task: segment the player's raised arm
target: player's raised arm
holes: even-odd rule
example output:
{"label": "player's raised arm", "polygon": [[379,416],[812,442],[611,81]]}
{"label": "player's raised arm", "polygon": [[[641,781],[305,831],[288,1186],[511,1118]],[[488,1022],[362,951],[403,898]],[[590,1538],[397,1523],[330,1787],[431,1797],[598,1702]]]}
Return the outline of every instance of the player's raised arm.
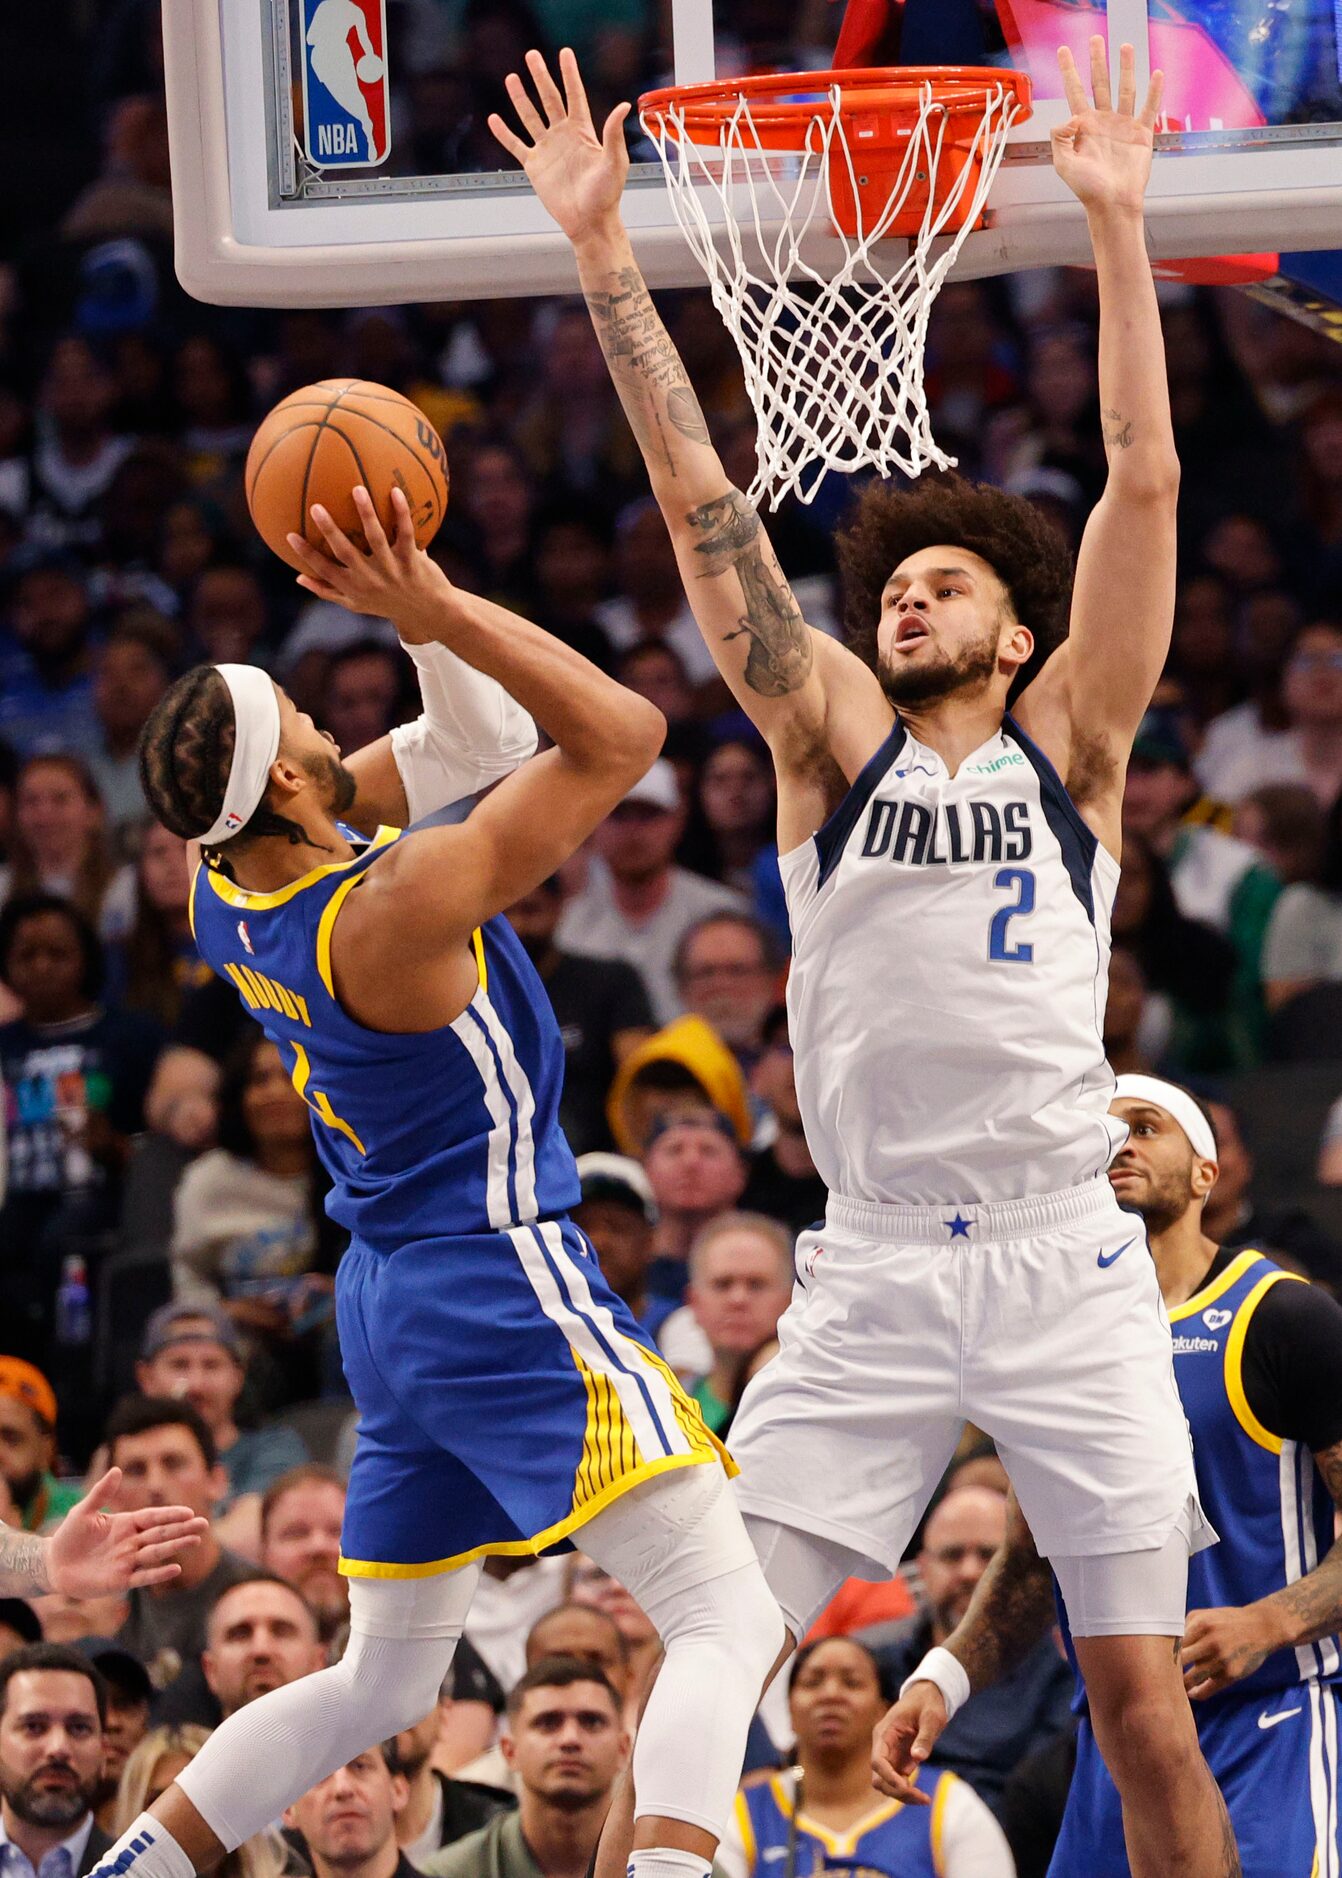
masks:
{"label": "player's raised arm", "polygon": [[516,73],[506,81],[522,135],[493,115],[488,122],[498,141],[521,163],[539,198],[574,246],[582,288],[606,359],[674,543],[691,606],[720,671],[742,706],[775,748],[801,725],[818,736],[825,717],[824,668],[841,651],[807,626],[756,512],[726,476],[682,362],[655,309],[621,220],[619,205],[629,163],[621,129],[629,107],[617,106],[597,135],[573,53],[560,54],[561,91],[538,52],[526,55],[533,92]]}
{"label": "player's raised arm", "polygon": [[[1041,1558],[1013,1491],[1008,1497],[1007,1534],[976,1587],[965,1615],[942,1648],[932,1651],[914,1671],[905,1690],[878,1725],[873,1738],[873,1783],[888,1795],[916,1805],[929,1805],[929,1796],[913,1783],[954,1711],[971,1694],[990,1686],[1014,1669],[1049,1630],[1054,1614],[1051,1573],[1047,1561]],[[954,1708],[946,1695],[953,1692]]]}
{"label": "player's raised arm", "polygon": [[1085,207],[1097,271],[1100,309],[1099,389],[1108,472],[1105,490],[1085,529],[1074,584],[1069,641],[1024,696],[1022,715],[1065,745],[1069,739],[1038,719],[1065,711],[1074,757],[1080,750],[1115,764],[1119,789],[1130,745],[1167,657],[1173,617],[1179,468],[1172,428],[1162,330],[1144,232],[1143,207],[1162,88],[1161,74],[1154,74],[1141,111],[1136,110],[1134,51],[1121,48],[1117,95],[1112,99],[1103,41],[1098,35],[1090,41],[1092,103],[1069,51],[1058,54],[1072,118],[1053,132],[1053,165]]}

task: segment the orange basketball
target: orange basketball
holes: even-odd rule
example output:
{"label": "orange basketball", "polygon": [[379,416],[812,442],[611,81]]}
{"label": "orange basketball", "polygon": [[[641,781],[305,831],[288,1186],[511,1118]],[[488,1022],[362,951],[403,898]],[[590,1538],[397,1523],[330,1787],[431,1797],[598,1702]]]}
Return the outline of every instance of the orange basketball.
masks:
{"label": "orange basketball", "polygon": [[448,468],[442,441],[419,408],[386,386],[363,381],[333,379],[295,391],[273,409],[259,427],[250,448],[245,469],[245,492],[252,518],[265,543],[290,566],[297,566],[286,540],[288,532],[300,534],[321,551],[326,545],[309,512],[315,502],[325,507],[342,530],[360,547],[366,546],[351,492],[358,483],[366,486],[389,538],[395,522],[390,493],[399,486],[408,500],[418,546],[425,547],[441,526],[448,498]]}

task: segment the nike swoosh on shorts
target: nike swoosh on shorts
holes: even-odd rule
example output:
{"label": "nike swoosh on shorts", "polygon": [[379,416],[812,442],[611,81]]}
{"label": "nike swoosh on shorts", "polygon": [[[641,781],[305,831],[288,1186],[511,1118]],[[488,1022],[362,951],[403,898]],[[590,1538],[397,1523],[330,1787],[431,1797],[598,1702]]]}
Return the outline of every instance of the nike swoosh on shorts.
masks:
{"label": "nike swoosh on shorts", "polygon": [[1102,1269],[1111,1266],[1135,1240],[1135,1235],[1114,1252],[1107,1255],[1101,1253],[1097,1255],[1097,1265]]}
{"label": "nike swoosh on shorts", "polygon": [[1273,1714],[1261,1713],[1257,1719],[1257,1727],[1261,1730],[1266,1730],[1291,1717],[1299,1714],[1303,1711],[1301,1705],[1293,1708]]}

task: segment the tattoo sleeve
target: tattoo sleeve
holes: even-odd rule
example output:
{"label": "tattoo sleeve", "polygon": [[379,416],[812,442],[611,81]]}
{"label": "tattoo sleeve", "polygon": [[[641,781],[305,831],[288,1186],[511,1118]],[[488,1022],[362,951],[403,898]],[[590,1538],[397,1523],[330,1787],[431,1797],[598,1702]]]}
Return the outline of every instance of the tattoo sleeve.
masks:
{"label": "tattoo sleeve", "polygon": [[945,1645],[963,1665],[974,1691],[989,1687],[1017,1667],[1049,1630],[1055,1615],[1050,1567],[1037,1553],[1022,1519],[1018,1521],[1023,1537],[1019,1543],[1011,1529],[977,1586],[967,1612]]}
{"label": "tattoo sleeve", "polygon": [[[1270,1601],[1289,1615],[1295,1632],[1291,1642],[1303,1645],[1342,1631],[1342,1539],[1338,1539],[1312,1571],[1273,1595]],[[1336,1506],[1342,1510],[1342,1441],[1327,1449],[1315,1452],[1315,1462]]]}
{"label": "tattoo sleeve", "polygon": [[778,698],[800,688],[809,674],[814,656],[811,635],[791,590],[771,554],[766,558],[766,540],[758,517],[739,490],[731,487],[725,494],[688,512],[686,519],[699,538],[694,549],[702,578],[715,578],[734,572],[740,583],[744,607],[735,630],[724,635],[725,642],[745,635],[749,641],[744,677],[749,688],[764,697]]}
{"label": "tattoo sleeve", "polygon": [[677,446],[672,432],[692,443],[709,444],[708,426],[678,354],[657,312],[645,283],[635,268],[621,268],[604,287],[587,290],[586,301],[618,393],[650,471],[663,466],[674,478],[677,474]]}
{"label": "tattoo sleeve", "polygon": [[21,1532],[0,1523],[0,1589],[4,1594],[25,1597],[50,1590],[46,1560],[48,1542],[39,1535]]}

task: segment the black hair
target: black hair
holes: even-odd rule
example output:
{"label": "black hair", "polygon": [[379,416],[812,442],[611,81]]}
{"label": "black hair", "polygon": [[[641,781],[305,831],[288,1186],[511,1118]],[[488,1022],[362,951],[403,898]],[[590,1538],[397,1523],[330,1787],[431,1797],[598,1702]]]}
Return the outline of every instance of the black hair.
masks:
{"label": "black hair", "polygon": [[788,1686],[790,1690],[795,1684],[798,1676],[812,1656],[825,1645],[834,1642],[843,1642],[859,1650],[870,1661],[882,1699],[890,1699],[890,1691],[885,1673],[879,1660],[874,1651],[852,1634],[839,1634],[832,1636],[822,1636],[803,1643],[796,1652],[790,1665]]}
{"label": "black hair", "polygon": [[879,480],[868,483],[859,496],[850,519],[835,539],[843,586],[845,631],[849,645],[874,671],[877,667],[877,639],[883,591],[894,570],[912,553],[939,544],[956,545],[983,559],[1003,583],[1013,619],[1029,627],[1035,642],[1031,657],[1012,678],[1013,697],[1028,684],[1066,637],[1073,573],[1071,553],[1066,543],[1039,509],[1027,499],[948,473],[923,475],[912,489]]}
{"label": "black hair", "polygon": [[[576,1612],[594,1619],[609,1630],[614,1638],[617,1654],[621,1662],[628,1662],[630,1649],[628,1641],[613,1618],[605,1611],[595,1606],[582,1603],[570,1598],[544,1612],[532,1625],[527,1638],[528,1644],[538,1630],[555,1617]],[[537,1661],[549,1662],[554,1660],[556,1652]],[[564,1660],[587,1661],[580,1657],[569,1658],[566,1654]]]}
{"label": "black hair", "polygon": [[543,1658],[527,1670],[507,1696],[506,1711],[510,1718],[515,1718],[520,1712],[526,1695],[536,1688],[567,1688],[579,1683],[595,1683],[608,1694],[617,1719],[622,1713],[621,1700],[613,1685],[599,1665],[579,1658],[555,1655]]}
{"label": "black hair", "polygon": [[701,934],[716,926],[729,924],[748,931],[758,940],[765,969],[780,970],[783,962],[783,951],[774,929],[756,915],[744,909],[738,911],[725,907],[702,916],[686,928],[676,945],[673,957],[673,975],[678,984],[683,980],[690,950]]}
{"label": "black hair", "polygon": [[[232,698],[225,681],[212,664],[194,666],[166,690],[148,717],[139,742],[139,766],[142,789],[151,812],[169,830],[183,839],[197,839],[213,824],[221,810],[235,743],[236,727]],[[211,864],[227,869],[223,849],[266,836],[281,835],[296,847],[309,839],[300,824],[271,810],[263,800],[228,843],[202,850]]]}
{"label": "black hair", "polygon": [[116,1465],[116,1445],[119,1440],[163,1427],[182,1426],[196,1439],[207,1469],[213,1470],[218,1461],[218,1450],[212,1432],[198,1411],[188,1401],[133,1394],[125,1397],[114,1407],[104,1427],[103,1436],[110,1464]]}
{"label": "black hair", "polygon": [[92,1662],[78,1650],[66,1645],[44,1642],[23,1645],[0,1660],[0,1715],[4,1714],[10,1681],[20,1673],[42,1671],[70,1673],[86,1677],[92,1686],[100,1724],[105,1727],[108,1707],[108,1686],[105,1678]]}
{"label": "black hair", "polygon": [[34,919],[54,915],[64,919],[76,936],[81,955],[80,993],[88,999],[96,998],[102,986],[104,977],[104,956],[102,944],[92,923],[72,902],[52,893],[35,892],[11,898],[0,911],[0,980],[9,985],[9,959],[21,926]]}

